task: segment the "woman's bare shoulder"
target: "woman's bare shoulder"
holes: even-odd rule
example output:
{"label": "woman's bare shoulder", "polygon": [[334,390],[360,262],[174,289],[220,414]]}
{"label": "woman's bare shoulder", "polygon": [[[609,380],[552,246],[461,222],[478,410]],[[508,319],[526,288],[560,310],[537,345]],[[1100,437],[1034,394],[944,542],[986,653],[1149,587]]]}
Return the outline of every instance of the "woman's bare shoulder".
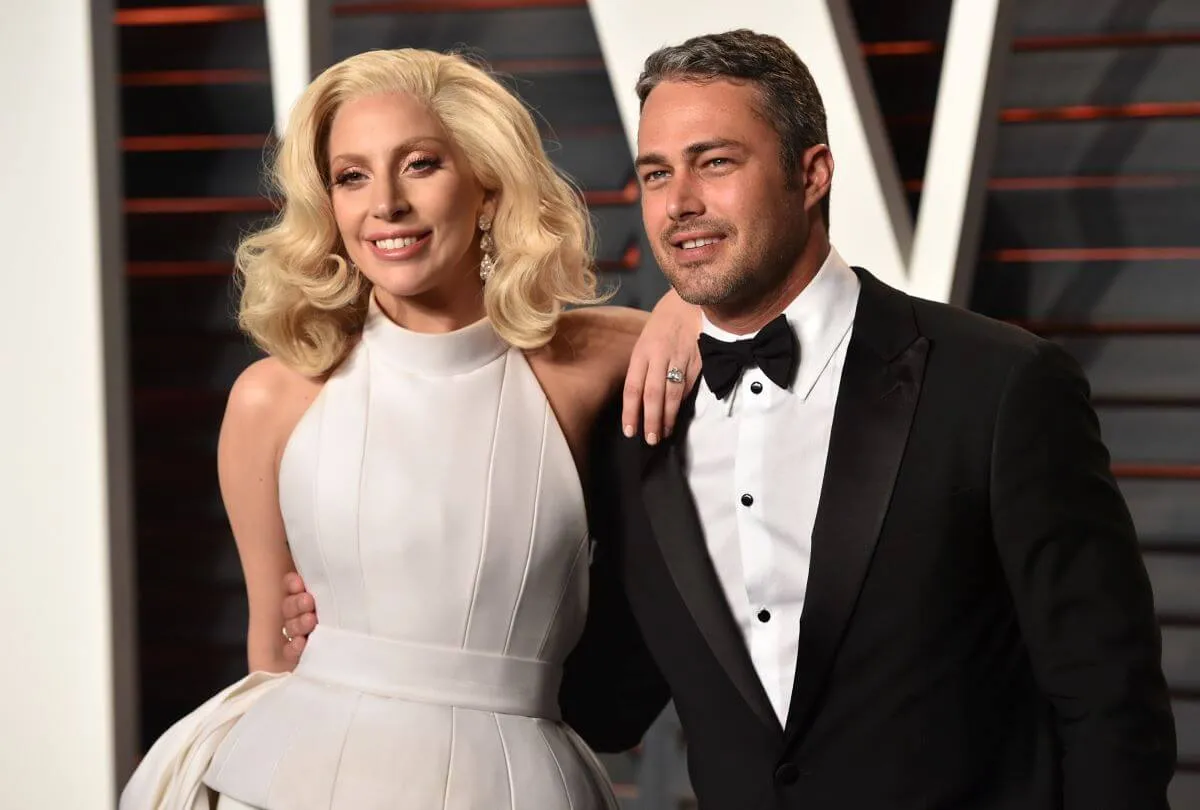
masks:
{"label": "woman's bare shoulder", "polygon": [[587,437],[606,403],[622,390],[631,354],[648,315],[636,310],[607,306],[583,308],[567,312],[559,319],[555,335],[545,347],[526,353],[531,365],[570,443],[578,464],[585,464]]}
{"label": "woman's bare shoulder", "polygon": [[572,361],[594,370],[603,370],[605,378],[610,384],[623,382],[634,347],[649,316],[645,312],[631,308],[611,306],[599,306],[571,310],[561,318],[555,342],[559,351],[567,351]]}
{"label": "woman's bare shoulder", "polygon": [[649,313],[629,307],[604,305],[574,309],[564,313],[560,321],[561,329],[601,333],[612,336],[623,336],[635,341],[649,318]]}
{"label": "woman's bare shoulder", "polygon": [[278,453],[303,414],[313,402],[323,386],[323,381],[306,376],[292,369],[275,357],[267,357],[253,363],[241,372],[231,388],[226,407],[222,432],[244,442],[250,442],[262,449]]}
{"label": "woman's bare shoulder", "polygon": [[320,390],[322,382],[293,370],[275,357],[266,357],[251,364],[239,374],[230,391],[227,410],[240,417],[255,420],[266,418],[293,399]]}

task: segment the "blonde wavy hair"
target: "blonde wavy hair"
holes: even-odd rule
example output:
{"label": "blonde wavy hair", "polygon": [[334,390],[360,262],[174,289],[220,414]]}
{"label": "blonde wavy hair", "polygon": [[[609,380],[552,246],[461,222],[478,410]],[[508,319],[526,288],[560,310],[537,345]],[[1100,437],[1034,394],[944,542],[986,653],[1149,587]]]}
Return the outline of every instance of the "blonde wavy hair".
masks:
{"label": "blonde wavy hair", "polygon": [[236,250],[236,271],[241,292],[238,325],[264,350],[305,375],[322,377],[342,361],[365,322],[371,283],[349,265],[331,205],[327,144],[333,118],[342,104],[364,95],[406,92],[428,106],[464,154],[480,185],[497,195],[492,231],[498,267],[484,287],[485,312],[502,338],[516,347],[533,349],[550,341],[564,305],[599,303],[593,260],[594,232],[579,192],[556,170],[547,157],[531,115],[521,102],[485,70],[457,55],[412,49],[364,52],[330,67],[311,83],[296,104],[275,155],[272,179],[282,207],[272,225],[243,239]]}

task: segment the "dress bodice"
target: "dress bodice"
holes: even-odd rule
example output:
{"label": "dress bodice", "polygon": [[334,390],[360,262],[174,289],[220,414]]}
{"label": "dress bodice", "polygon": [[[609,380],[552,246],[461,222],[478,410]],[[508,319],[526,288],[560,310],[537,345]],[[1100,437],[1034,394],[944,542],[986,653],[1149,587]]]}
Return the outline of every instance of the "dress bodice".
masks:
{"label": "dress bodice", "polygon": [[523,353],[505,344],[486,320],[448,334],[418,334],[397,326],[372,303],[361,340],[324,386],[286,444],[279,475],[279,502],[293,558],[315,600],[319,622],[293,675],[252,706],[224,739],[204,780],[211,788],[252,806],[276,810],[368,810],[399,807],[457,809],[584,810],[616,805],[595,757],[558,719],[557,692],[562,663],[582,632],[587,607],[588,535],[582,487],[569,446]]}
{"label": "dress bodice", "polygon": [[293,433],[280,464],[279,498],[293,558],[316,602],[321,625],[375,636],[560,662],[581,630],[586,590],[586,520],[582,491],[572,455],[546,398],[521,351],[507,347],[486,319],[450,334],[422,334],[402,329],[372,306],[361,343],[325,387]]}

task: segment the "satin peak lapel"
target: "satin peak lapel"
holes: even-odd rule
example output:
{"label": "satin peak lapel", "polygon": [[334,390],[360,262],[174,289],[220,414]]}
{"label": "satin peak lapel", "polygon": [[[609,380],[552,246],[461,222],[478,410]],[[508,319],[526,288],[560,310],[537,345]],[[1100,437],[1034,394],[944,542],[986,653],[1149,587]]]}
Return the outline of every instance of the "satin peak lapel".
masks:
{"label": "satin peak lapel", "polygon": [[863,285],[834,415],[827,463],[813,535],[809,581],[801,620],[795,680],[786,728],[786,741],[792,744],[809,724],[862,587],[887,512],[916,409],[930,346],[929,339],[918,334],[908,299],[856,268]]}

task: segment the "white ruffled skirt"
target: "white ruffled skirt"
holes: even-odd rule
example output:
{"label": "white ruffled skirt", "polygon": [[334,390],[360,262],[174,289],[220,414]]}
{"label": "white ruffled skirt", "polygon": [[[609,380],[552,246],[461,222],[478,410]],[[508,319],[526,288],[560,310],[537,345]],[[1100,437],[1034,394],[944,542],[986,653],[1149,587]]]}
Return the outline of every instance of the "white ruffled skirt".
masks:
{"label": "white ruffled skirt", "polygon": [[170,728],[152,747],[121,796],[118,810],[226,810],[230,799],[263,810],[538,810],[617,810],[609,778],[596,756],[558,716],[557,697],[561,668],[546,662],[382,639],[320,626],[311,636],[295,674],[255,673],[224,690]]}

